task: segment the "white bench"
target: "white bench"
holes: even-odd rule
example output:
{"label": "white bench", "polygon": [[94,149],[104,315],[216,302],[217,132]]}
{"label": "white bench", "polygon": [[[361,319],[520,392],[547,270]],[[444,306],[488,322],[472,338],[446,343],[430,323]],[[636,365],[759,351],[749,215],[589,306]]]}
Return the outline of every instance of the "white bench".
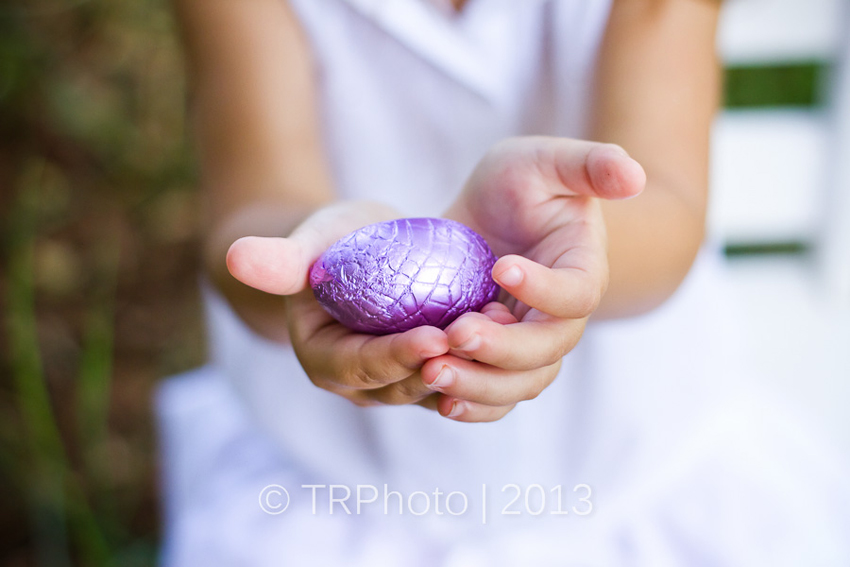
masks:
{"label": "white bench", "polygon": [[764,244],[797,242],[812,246],[817,258],[823,282],[835,300],[850,305],[850,2],[842,0],[727,0],[724,5],[719,36],[719,54],[726,65],[771,65],[813,61],[826,63],[833,71],[825,102],[816,108],[787,108],[726,110],[718,118],[714,130],[712,176],[712,199],[709,214],[709,231],[726,244]]}

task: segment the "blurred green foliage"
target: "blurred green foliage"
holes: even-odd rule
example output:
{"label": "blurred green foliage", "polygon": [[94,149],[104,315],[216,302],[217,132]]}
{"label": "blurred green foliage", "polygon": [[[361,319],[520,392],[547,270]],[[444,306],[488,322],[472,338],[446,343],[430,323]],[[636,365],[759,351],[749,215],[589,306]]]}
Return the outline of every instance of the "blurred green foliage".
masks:
{"label": "blurred green foliage", "polygon": [[2,345],[0,404],[0,565],[148,565],[154,563],[159,536],[151,394],[159,377],[199,364],[203,357],[196,283],[199,228],[193,170],[185,134],[183,70],[171,15],[165,0],[32,0],[0,4],[0,292],[3,303]]}

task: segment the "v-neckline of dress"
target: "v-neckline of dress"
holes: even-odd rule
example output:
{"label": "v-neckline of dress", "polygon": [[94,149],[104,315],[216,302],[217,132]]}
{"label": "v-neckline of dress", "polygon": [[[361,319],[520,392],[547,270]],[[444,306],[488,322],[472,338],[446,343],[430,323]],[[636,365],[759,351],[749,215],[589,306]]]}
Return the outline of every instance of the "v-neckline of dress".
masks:
{"label": "v-neckline of dress", "polygon": [[507,32],[512,23],[512,13],[517,4],[510,0],[468,0],[463,9],[453,14],[446,14],[436,5],[427,0],[344,0],[419,56],[431,63],[434,67],[484,98],[493,102],[500,100],[509,86],[505,84],[506,66],[510,65],[510,46],[505,44],[504,38],[511,36]]}

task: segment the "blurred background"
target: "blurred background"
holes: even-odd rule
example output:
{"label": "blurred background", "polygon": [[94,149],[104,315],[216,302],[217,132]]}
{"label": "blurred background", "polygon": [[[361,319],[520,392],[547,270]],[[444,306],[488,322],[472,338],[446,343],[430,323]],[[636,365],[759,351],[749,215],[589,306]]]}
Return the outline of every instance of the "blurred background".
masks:
{"label": "blurred background", "polygon": [[2,294],[0,426],[0,565],[153,565],[158,537],[155,438],[151,409],[151,394],[159,378],[204,362],[197,290],[198,207],[185,129],[182,61],[168,5],[165,0],[15,0],[0,4],[0,289]]}
{"label": "blurred background", "polygon": [[[160,378],[201,364],[205,356],[197,282],[199,232],[198,201],[185,125],[183,72],[174,26],[166,0],[8,0],[0,6],[0,294],[3,316],[0,330],[0,565],[149,565],[155,562],[159,535],[155,431],[150,398]],[[850,14],[843,0],[727,0],[718,46],[726,67],[725,107],[716,125],[710,231],[726,252],[730,297],[744,313],[744,328],[736,330],[754,374],[783,390],[818,417],[838,445],[850,455],[850,310]]]}

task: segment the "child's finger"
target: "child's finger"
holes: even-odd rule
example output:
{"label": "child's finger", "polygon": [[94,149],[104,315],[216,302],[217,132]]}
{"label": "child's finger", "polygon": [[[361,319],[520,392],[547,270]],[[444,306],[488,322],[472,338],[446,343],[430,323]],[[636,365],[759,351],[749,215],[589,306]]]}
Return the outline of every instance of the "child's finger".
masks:
{"label": "child's finger", "polygon": [[518,300],[533,308],[558,318],[577,319],[588,317],[598,307],[607,284],[607,273],[603,271],[602,267],[581,269],[572,267],[550,268],[518,255],[508,255],[499,259],[493,269],[493,277],[496,282]]}
{"label": "child's finger", "polygon": [[280,295],[295,294],[308,287],[308,277],[311,266],[324,251],[340,238],[354,230],[372,222],[393,218],[389,211],[373,207],[361,210],[349,210],[343,202],[334,207],[327,207],[313,214],[293,231],[288,238],[270,237],[243,237],[233,243],[228,251],[226,260],[229,272],[245,284],[265,292]]}
{"label": "child's finger", "polygon": [[430,395],[418,401],[416,404],[428,410],[437,411],[438,407],[438,401],[442,394],[432,392]]}
{"label": "child's finger", "polygon": [[321,379],[344,387],[356,389],[374,389],[404,379],[420,368],[427,359],[448,352],[447,338],[444,332],[434,327],[419,327],[402,333],[382,336],[376,336],[356,333],[334,321],[311,296],[311,291],[307,290],[291,298],[288,304],[290,311],[290,334],[297,356],[311,379]]}
{"label": "child's finger", "polygon": [[594,196],[606,199],[621,199],[636,196],[644,189],[646,182],[646,175],[642,167],[620,147],[612,144],[600,144],[588,152],[585,161],[585,169],[593,184]]}
{"label": "child's finger", "polygon": [[434,394],[434,391],[425,386],[423,382],[419,371],[418,371],[404,379],[380,388],[368,390],[364,390],[363,394],[370,399],[381,404],[388,405],[404,405],[417,403]]}
{"label": "child's finger", "polygon": [[438,401],[437,407],[440,414],[454,420],[464,422],[490,422],[497,421],[502,418],[514,408],[516,404],[498,407],[488,406],[469,401],[461,400],[447,396],[442,396]]}
{"label": "child's finger", "polygon": [[495,322],[502,324],[510,324],[518,322],[517,318],[513,314],[505,304],[498,302],[492,302],[481,308],[481,313],[485,315]]}
{"label": "child's finger", "polygon": [[383,336],[373,336],[353,334],[352,337],[368,337],[347,353],[345,341],[330,355],[338,359],[338,364],[349,366],[347,386],[368,388],[373,384],[387,384],[397,382],[405,378],[421,368],[425,361],[448,352],[448,341],[444,332],[436,327],[422,326],[401,333]]}
{"label": "child's finger", "polygon": [[470,359],[508,370],[530,370],[555,364],[577,344],[583,332],[586,319],[552,319],[520,322],[515,324],[503,325],[478,317],[462,317],[446,329],[450,349],[449,353],[459,358]]}
{"label": "child's finger", "polygon": [[620,199],[635,196],[643,190],[646,182],[646,176],[643,168],[620,147],[615,145],[564,138],[544,138],[529,138],[536,146],[533,150],[537,160],[537,166],[547,177],[558,180],[558,184],[554,186],[554,193],[558,195],[577,196],[589,196],[607,199]]}
{"label": "child's finger", "polygon": [[286,295],[297,293],[306,287],[308,272],[316,246],[311,246],[309,242],[294,238],[254,237],[242,237],[230,246],[226,259],[228,269],[235,278],[249,286],[271,294]]}
{"label": "child's finger", "polygon": [[443,356],[428,361],[421,369],[421,379],[428,389],[456,398],[490,406],[506,406],[522,401],[533,399],[553,382],[561,365],[560,359],[553,365],[526,371],[506,370],[478,362],[464,360],[451,356]]}

